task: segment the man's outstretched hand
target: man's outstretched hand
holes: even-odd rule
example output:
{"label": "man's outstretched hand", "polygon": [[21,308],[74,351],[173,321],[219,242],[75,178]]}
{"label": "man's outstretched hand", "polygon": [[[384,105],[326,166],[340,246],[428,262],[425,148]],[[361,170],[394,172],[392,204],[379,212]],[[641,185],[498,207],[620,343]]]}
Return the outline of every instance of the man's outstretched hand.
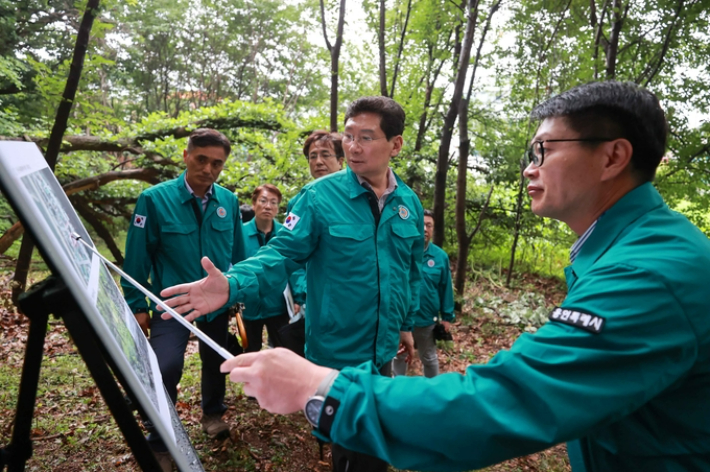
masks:
{"label": "man's outstretched hand", "polygon": [[[200,280],[190,283],[178,285],[164,289],[160,295],[165,298],[173,296],[176,297],[165,300],[166,304],[180,314],[190,313],[184,318],[190,321],[219,309],[227,303],[229,295],[229,284],[227,278],[214,265],[207,257],[203,257],[201,263],[208,276]],[[171,319],[171,314],[165,313],[160,316],[164,319]]]}
{"label": "man's outstretched hand", "polygon": [[289,350],[281,348],[275,348],[252,353],[242,354],[224,362],[221,366],[221,371],[229,374],[230,381],[243,383],[243,390],[246,395],[257,399],[261,407],[272,413],[287,414],[301,410],[310,396],[314,395],[320,383],[332,369],[316,365]]}

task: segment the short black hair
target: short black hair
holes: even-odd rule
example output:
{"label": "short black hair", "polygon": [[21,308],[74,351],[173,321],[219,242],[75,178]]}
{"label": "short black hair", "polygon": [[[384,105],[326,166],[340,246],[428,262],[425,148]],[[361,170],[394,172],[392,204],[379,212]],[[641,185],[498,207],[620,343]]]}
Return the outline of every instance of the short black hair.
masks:
{"label": "short black hair", "polygon": [[[666,149],[668,130],[666,118],[658,99],[654,94],[634,83],[628,82],[604,81],[580,85],[549,99],[535,108],[531,115],[533,119],[543,120],[547,118],[562,117],[576,131],[583,137],[607,137],[611,139],[624,138],[631,143],[633,150],[631,161],[632,169],[641,182],[652,181]],[[590,143],[594,146],[600,143]]]}
{"label": "short black hair", "polygon": [[390,98],[382,96],[370,96],[357,99],[350,104],[346,111],[344,122],[345,124],[351,118],[360,114],[369,112],[380,116],[380,126],[388,141],[396,136],[403,134],[406,116],[403,108],[397,102]]}
{"label": "short black hair", "polygon": [[425,217],[429,217],[434,218],[434,214],[433,211],[429,210],[430,209],[425,209],[423,215]]}
{"label": "short black hair", "polygon": [[306,158],[309,159],[309,151],[312,144],[317,141],[329,142],[332,144],[337,159],[345,158],[340,134],[323,130],[316,130],[311,133],[304,143],[303,152]]}
{"label": "short black hair", "polygon": [[187,151],[190,152],[195,148],[210,147],[215,146],[223,148],[227,157],[231,152],[231,144],[228,138],[220,132],[216,130],[208,128],[200,128],[191,132],[188,138]]}

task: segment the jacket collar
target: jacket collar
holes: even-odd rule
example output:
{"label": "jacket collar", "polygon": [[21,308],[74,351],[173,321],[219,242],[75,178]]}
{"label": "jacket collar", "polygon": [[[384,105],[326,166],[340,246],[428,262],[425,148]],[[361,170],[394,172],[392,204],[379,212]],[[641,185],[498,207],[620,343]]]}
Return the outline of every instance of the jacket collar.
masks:
{"label": "jacket collar", "polygon": [[258,230],[257,229],[256,225],[255,218],[252,218],[252,219],[243,225],[243,232],[245,236],[249,237],[254,236],[256,235]]}
{"label": "jacket collar", "polygon": [[430,241],[430,242],[426,247],[424,250],[424,257],[433,257],[432,250],[431,252],[433,242]]}
{"label": "jacket collar", "polygon": [[[244,235],[249,237],[254,236],[258,233],[258,229],[256,225],[256,221],[254,217],[251,220],[243,225],[243,231]],[[282,226],[275,218],[273,221],[273,227],[272,232],[277,233]]]}
{"label": "jacket collar", "polygon": [[[575,280],[587,271],[609,248],[624,230],[635,221],[649,212],[665,205],[663,199],[651,183],[647,182],[636,188],[625,195],[610,208],[598,219],[596,227],[580,250],[574,262],[570,267]],[[569,279],[569,268],[564,271]]]}

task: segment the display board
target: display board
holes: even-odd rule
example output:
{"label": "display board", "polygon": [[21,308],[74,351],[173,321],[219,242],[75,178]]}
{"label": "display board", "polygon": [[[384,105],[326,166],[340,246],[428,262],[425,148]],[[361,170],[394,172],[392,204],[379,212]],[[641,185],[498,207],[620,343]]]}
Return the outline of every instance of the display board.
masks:
{"label": "display board", "polygon": [[144,412],[164,441],[180,470],[184,472],[204,470],[174,407],[166,394],[155,354],[123,297],[111,274],[99,257],[71,235],[76,234],[93,247],[93,243],[62,188],[35,144],[22,142],[0,142],[0,189],[11,202],[26,229],[30,230],[40,251],[53,274],[61,278],[68,288],[108,354],[122,375]]}

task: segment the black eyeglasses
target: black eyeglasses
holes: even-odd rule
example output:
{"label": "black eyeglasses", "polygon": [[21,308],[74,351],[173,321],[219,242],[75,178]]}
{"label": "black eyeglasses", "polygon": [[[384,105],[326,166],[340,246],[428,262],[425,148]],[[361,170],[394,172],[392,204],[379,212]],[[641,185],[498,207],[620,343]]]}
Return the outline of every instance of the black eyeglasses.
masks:
{"label": "black eyeglasses", "polygon": [[591,138],[561,139],[552,139],[536,141],[533,142],[527,152],[528,161],[538,167],[542,167],[544,160],[544,149],[543,144],[550,142],[610,142],[618,138],[597,138],[593,137]]}

